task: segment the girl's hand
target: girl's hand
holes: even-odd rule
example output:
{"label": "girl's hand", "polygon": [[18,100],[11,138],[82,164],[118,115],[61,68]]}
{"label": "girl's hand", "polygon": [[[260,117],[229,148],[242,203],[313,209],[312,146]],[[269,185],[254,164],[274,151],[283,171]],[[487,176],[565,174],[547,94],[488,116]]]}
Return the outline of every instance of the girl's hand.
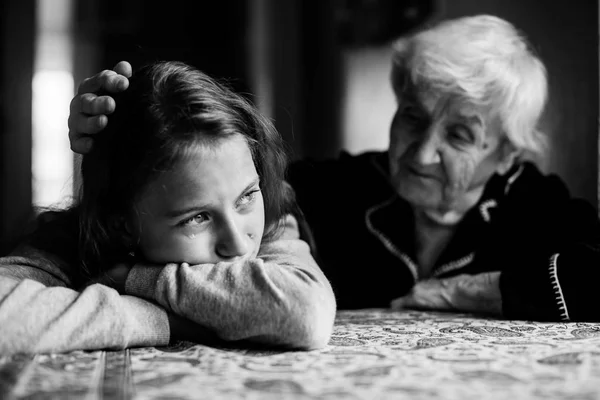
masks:
{"label": "girl's hand", "polygon": [[477,313],[485,313],[497,316],[502,316],[502,301],[499,284],[500,272],[492,272],[473,275],[461,275],[444,279],[431,279],[418,282],[407,295],[396,299],[391,302],[392,310],[410,309],[433,310],[447,310]]}
{"label": "girl's hand", "polygon": [[121,294],[125,293],[125,284],[130,271],[133,267],[133,265],[127,264],[118,264],[107,271],[93,283],[99,283],[113,288],[117,290]]}

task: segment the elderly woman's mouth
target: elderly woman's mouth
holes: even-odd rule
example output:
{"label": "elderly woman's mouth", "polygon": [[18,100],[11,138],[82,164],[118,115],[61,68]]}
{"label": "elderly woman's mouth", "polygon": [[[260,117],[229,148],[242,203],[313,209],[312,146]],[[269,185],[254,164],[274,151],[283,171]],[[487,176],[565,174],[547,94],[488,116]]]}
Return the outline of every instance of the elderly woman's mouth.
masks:
{"label": "elderly woman's mouth", "polygon": [[441,181],[440,177],[435,173],[431,171],[425,170],[415,166],[408,165],[406,168],[410,174],[416,177],[423,179],[429,179],[434,180]]}

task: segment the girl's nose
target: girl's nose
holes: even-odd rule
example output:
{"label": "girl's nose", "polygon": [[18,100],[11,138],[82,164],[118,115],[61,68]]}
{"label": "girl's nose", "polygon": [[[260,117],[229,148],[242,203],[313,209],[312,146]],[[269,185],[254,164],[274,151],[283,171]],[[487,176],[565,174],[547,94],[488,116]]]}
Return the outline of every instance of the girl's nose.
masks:
{"label": "girl's nose", "polygon": [[253,242],[249,235],[244,232],[241,226],[232,218],[224,221],[218,235],[216,249],[216,253],[221,257],[227,259],[245,256],[250,251],[251,245]]}

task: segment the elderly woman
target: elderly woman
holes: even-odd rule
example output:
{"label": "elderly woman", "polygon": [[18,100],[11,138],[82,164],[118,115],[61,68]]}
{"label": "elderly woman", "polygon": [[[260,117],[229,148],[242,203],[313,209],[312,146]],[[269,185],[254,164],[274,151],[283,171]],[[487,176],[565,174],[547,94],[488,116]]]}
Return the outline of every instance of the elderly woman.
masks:
{"label": "elderly woman", "polygon": [[[343,154],[339,159],[319,162],[304,161],[292,165],[287,177],[314,233],[320,264],[333,285],[340,308],[377,307],[443,309],[486,312],[510,318],[546,320],[600,320],[600,308],[589,306],[595,302],[593,286],[600,278],[600,226],[593,206],[571,198],[564,184],[555,176],[543,176],[535,165],[544,158],[545,138],[536,128],[547,98],[547,81],[545,68],[513,25],[499,18],[484,15],[447,21],[396,42],[391,81],[399,104],[391,126],[389,151],[356,155]],[[73,149],[84,152],[93,141],[88,134],[101,130],[114,106],[110,98],[87,93],[101,88],[115,92],[127,86],[127,79],[113,71],[102,73],[83,83],[73,103],[70,135]],[[127,63],[117,67],[127,76]]]}

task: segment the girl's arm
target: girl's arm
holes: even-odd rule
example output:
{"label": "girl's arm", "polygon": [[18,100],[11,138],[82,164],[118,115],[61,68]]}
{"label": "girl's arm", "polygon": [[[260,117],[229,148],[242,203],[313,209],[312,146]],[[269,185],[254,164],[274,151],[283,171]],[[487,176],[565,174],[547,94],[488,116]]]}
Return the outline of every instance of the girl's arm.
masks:
{"label": "girl's arm", "polygon": [[59,260],[51,254],[29,247],[22,247],[9,256],[0,258],[0,354],[60,352],[83,349],[120,348],[135,346],[164,345],[169,342],[169,326],[166,312],[160,307],[145,300],[131,296],[121,296],[114,289],[98,284],[87,287],[81,292],[69,288],[68,278],[64,274]]}
{"label": "girl's arm", "polygon": [[295,218],[290,215],[285,218],[285,228],[279,237],[263,244],[257,258],[238,262],[224,262],[191,266],[171,264],[164,267],[137,265],[130,271],[126,281],[125,292],[157,302],[168,310],[185,317],[208,329],[221,339],[229,341],[247,340],[267,344],[306,349],[318,348],[326,345],[332,332],[336,306],[332,288],[313,258],[306,242],[300,239],[298,224]]}
{"label": "girl's arm", "polygon": [[0,258],[0,354],[51,352],[59,352],[82,349],[121,348],[132,346],[163,345],[169,342],[169,323],[167,314],[163,308],[142,299],[129,296],[121,296],[113,289],[98,284],[89,286],[82,291],[74,290],[77,263],[77,223],[65,214],[61,214],[57,217],[47,214],[48,219],[18,248],[8,256]]}

